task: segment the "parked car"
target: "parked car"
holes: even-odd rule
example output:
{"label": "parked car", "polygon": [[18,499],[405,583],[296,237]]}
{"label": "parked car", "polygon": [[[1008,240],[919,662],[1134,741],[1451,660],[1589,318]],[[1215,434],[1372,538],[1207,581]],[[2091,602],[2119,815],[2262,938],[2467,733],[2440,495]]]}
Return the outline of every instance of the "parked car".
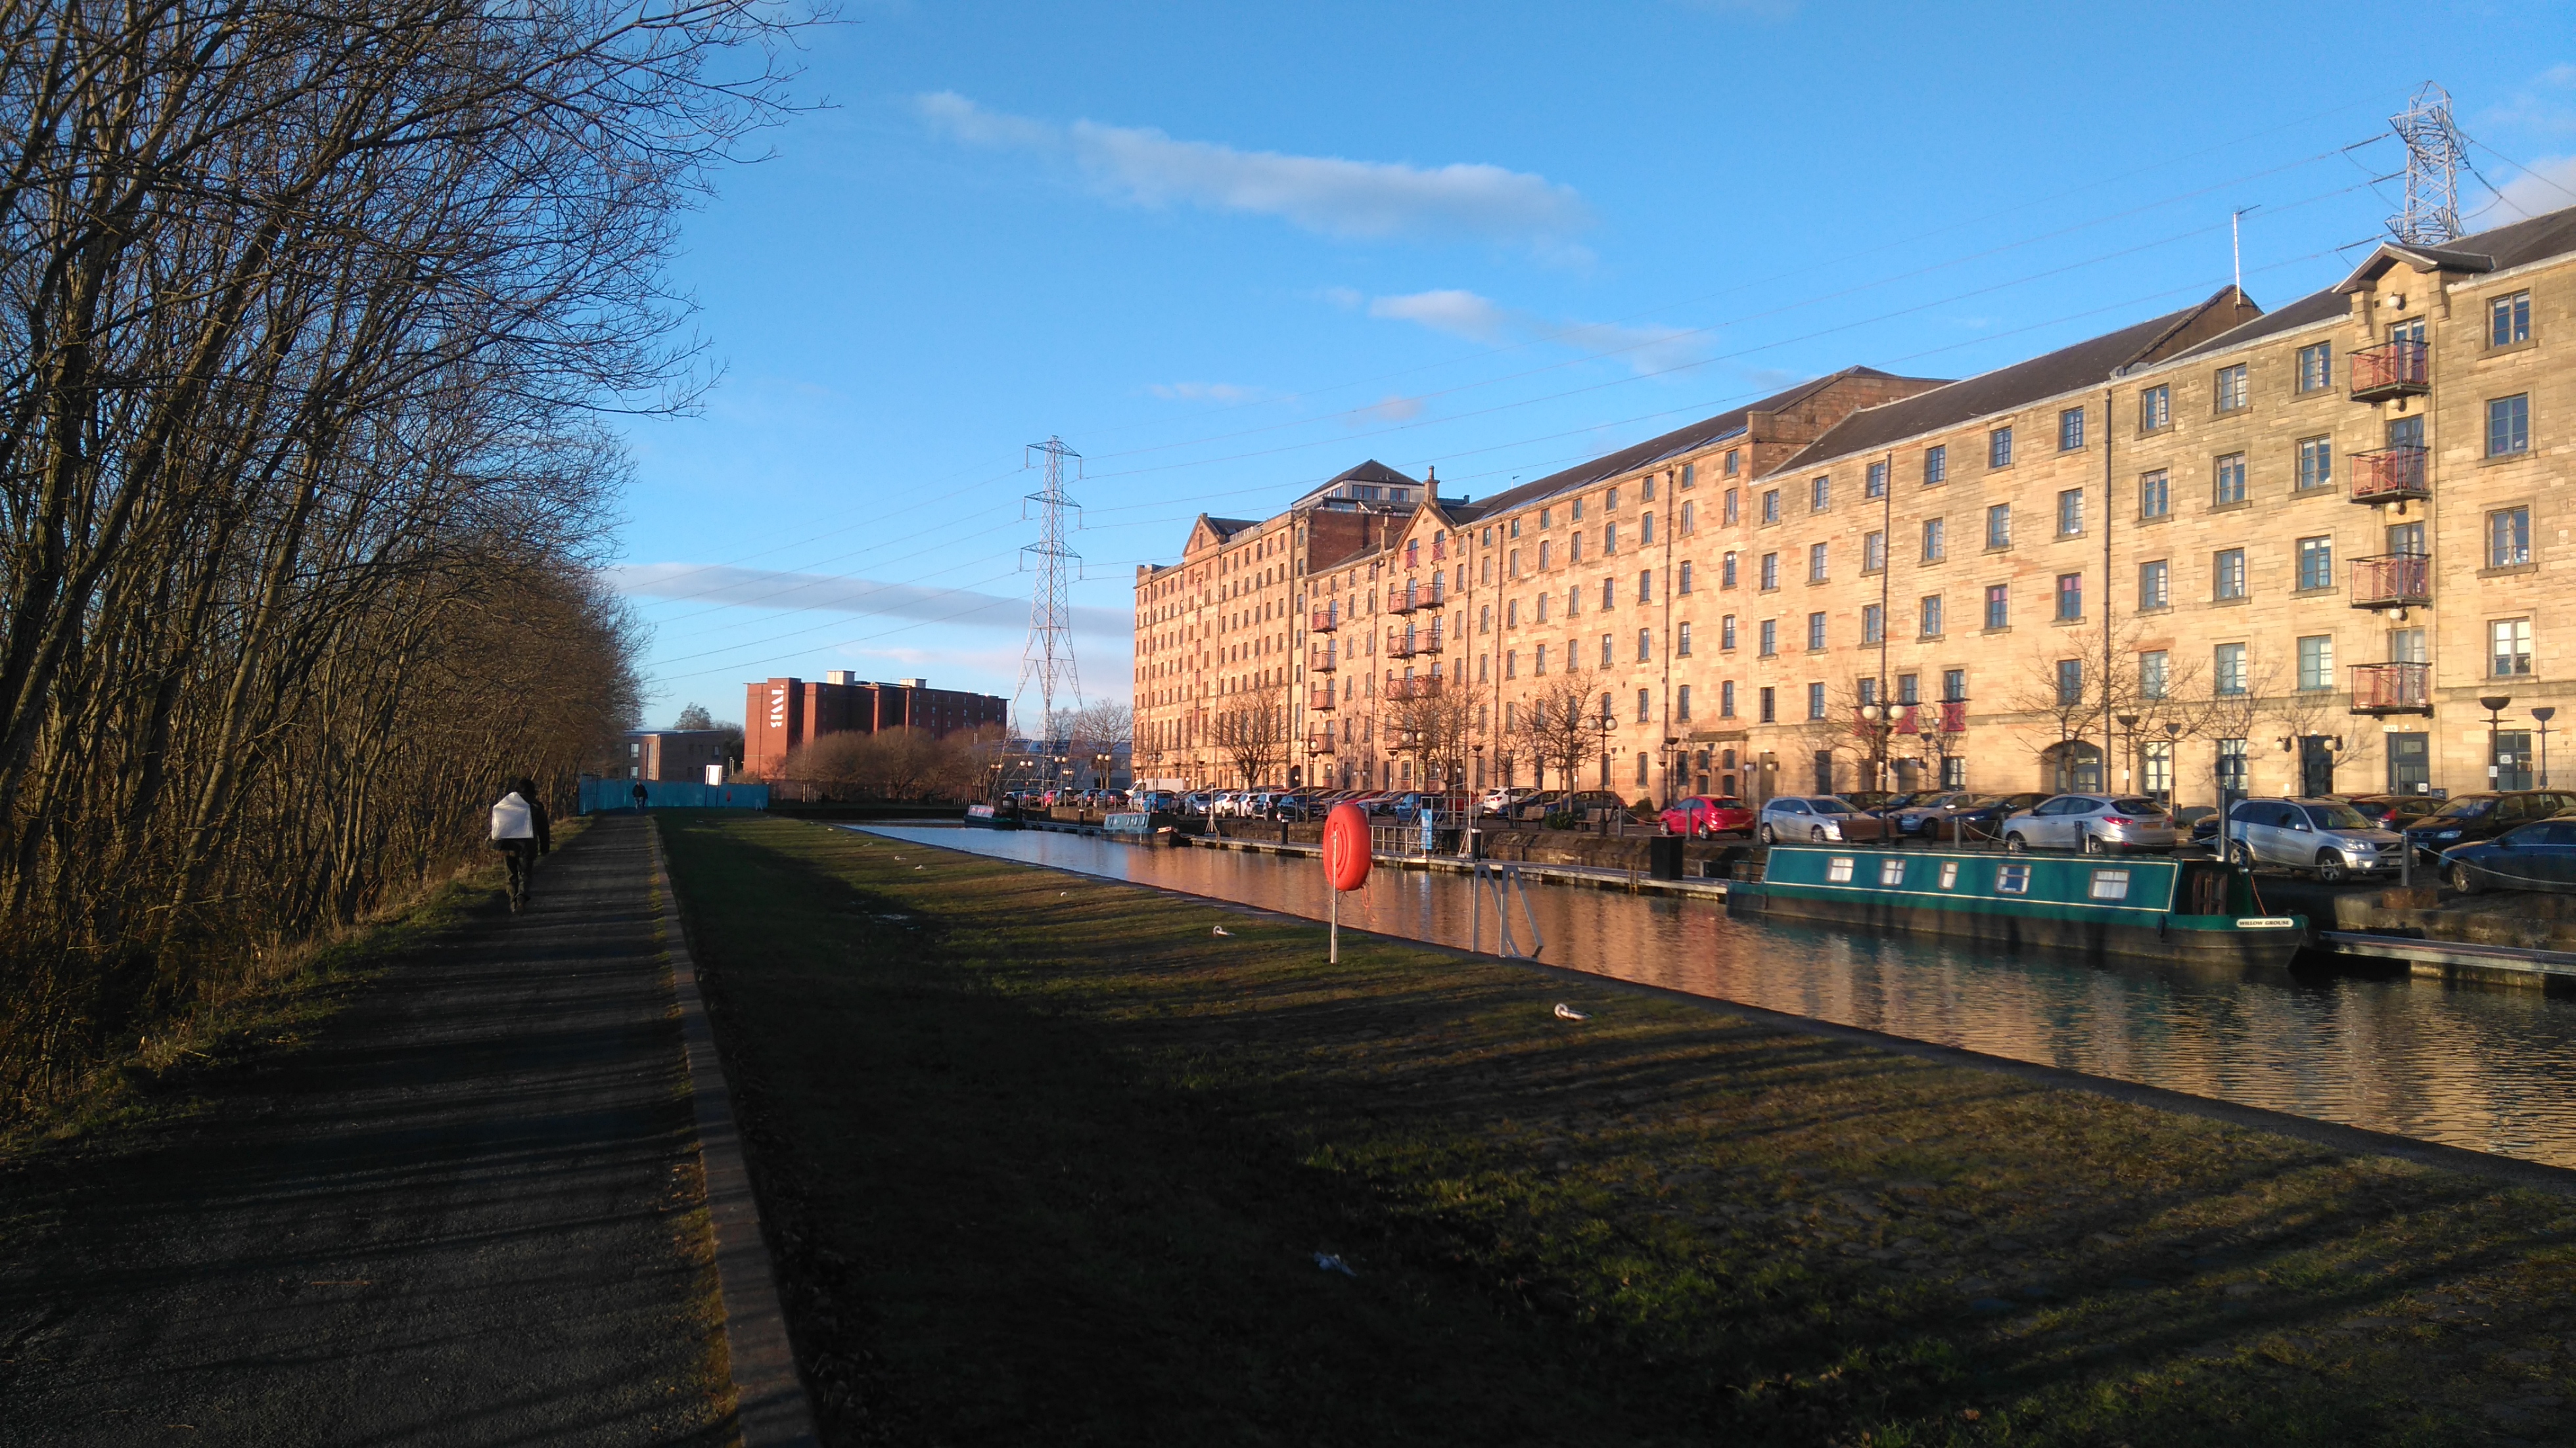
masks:
{"label": "parked car", "polygon": [[1513,818],[1524,821],[1542,820],[1546,814],[1553,811],[1564,797],[1562,791],[1539,791],[1526,796],[1513,807],[1512,814]]}
{"label": "parked car", "polygon": [[2140,850],[2169,852],[2177,845],[2177,832],[2162,805],[2152,797],[2066,794],[2052,797],[2028,809],[2008,816],[2001,827],[2005,848],[2010,852],[2036,848],[2078,850],[2090,854]]}
{"label": "parked car", "polygon": [[1182,812],[1182,797],[1173,791],[1153,790],[1136,792],[1131,802],[1132,809],[1149,812],[1170,814]]}
{"label": "parked car", "polygon": [[1859,812],[1844,800],[1833,795],[1783,796],[1766,801],[1757,816],[1756,834],[1762,844],[1874,840],[1882,838],[1889,826],[1879,818]]}
{"label": "parked car", "polygon": [[2429,795],[2407,794],[2383,794],[2354,797],[2348,803],[2374,825],[2384,829],[2398,830],[2439,810],[2444,802]]}
{"label": "parked car", "polygon": [[1607,811],[1631,817],[1628,802],[1615,792],[1606,790],[1586,790],[1569,793],[1552,800],[1548,807],[1549,813],[1569,813],[1584,822],[1592,811]]}
{"label": "parked car", "polygon": [[1509,814],[1516,806],[1540,793],[1535,786],[1507,786],[1487,790],[1480,802],[1481,808],[1488,813]]}
{"label": "parked car", "polygon": [[2491,839],[2519,825],[2556,815],[2576,806],[2576,794],[2554,789],[2471,793],[2454,796],[2433,812],[2404,827],[2405,838],[2421,855],[2438,856],[2459,845]]}
{"label": "parked car", "polygon": [[2576,890],[2576,816],[2524,823],[2486,841],[2457,845],[2442,854],[2440,868],[2442,880],[2464,895],[2487,889],[2565,891]]}
{"label": "parked car", "polygon": [[2014,814],[2034,808],[2053,796],[2047,791],[2028,791],[1999,795],[1964,793],[1947,797],[1951,802],[1937,806],[1937,811],[1925,819],[1920,832],[1931,838],[1947,838],[1960,841],[1997,839],[2004,820]]}
{"label": "parked car", "polygon": [[1956,814],[1999,802],[1998,797],[1967,791],[1919,793],[1885,811],[1899,836],[1919,836],[1934,838],[1956,834],[1950,823]]}
{"label": "parked car", "polygon": [[1698,838],[1716,835],[1752,831],[1756,813],[1741,800],[1730,796],[1690,796],[1676,801],[1661,812],[1661,821],[1666,833]]}
{"label": "parked car", "polygon": [[2320,881],[2335,884],[2350,876],[2396,873],[2401,867],[2405,841],[2399,833],[2380,828],[2346,802],[2312,797],[2296,798],[2257,798],[2240,801],[2229,811],[2229,859],[2247,869],[2260,865],[2313,872]]}

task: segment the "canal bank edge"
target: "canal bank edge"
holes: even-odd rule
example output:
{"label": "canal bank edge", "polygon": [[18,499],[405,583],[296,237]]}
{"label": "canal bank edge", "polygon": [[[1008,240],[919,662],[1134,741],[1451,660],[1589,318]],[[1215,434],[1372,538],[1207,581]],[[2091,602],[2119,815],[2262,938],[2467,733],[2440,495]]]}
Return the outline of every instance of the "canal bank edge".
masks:
{"label": "canal bank edge", "polygon": [[686,927],[669,874],[658,818],[650,834],[652,891],[681,1020],[705,1198],[710,1217],[730,1374],[736,1397],[735,1423],[743,1448],[815,1448],[819,1443],[813,1412],[796,1363],[728,1082],[698,983]]}
{"label": "canal bank edge", "polygon": [[[1345,926],[1344,933],[1466,959],[1520,967],[1555,978],[1727,1014],[1783,1031],[1869,1046],[1919,1059],[2009,1076],[2033,1084],[2083,1092],[2127,1103],[2259,1130],[2353,1155],[2382,1156],[2576,1199],[2576,1169],[2568,1169],[2104,1077],[1781,1012],[1744,1003],[1529,960],[1473,951],[1433,941]],[[1088,874],[1062,867],[990,856],[907,838],[900,842],[975,859],[1065,874],[1088,881],[1118,885],[1212,906],[1250,919],[1319,927],[1322,921],[1165,886]],[[894,840],[864,825],[827,826]]]}

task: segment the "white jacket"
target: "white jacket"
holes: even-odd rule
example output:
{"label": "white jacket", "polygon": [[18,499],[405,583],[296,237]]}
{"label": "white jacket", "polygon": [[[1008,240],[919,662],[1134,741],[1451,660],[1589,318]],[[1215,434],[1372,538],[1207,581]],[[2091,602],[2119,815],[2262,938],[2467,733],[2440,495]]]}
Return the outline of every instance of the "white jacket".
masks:
{"label": "white jacket", "polygon": [[498,841],[535,838],[535,831],[531,806],[521,795],[514,791],[507,794],[491,808],[491,840]]}

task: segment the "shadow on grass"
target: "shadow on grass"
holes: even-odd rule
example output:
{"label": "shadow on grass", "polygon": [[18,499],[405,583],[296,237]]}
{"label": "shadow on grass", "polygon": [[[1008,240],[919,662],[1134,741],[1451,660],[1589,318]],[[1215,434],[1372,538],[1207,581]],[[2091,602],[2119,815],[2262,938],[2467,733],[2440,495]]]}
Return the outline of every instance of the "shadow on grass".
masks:
{"label": "shadow on grass", "polygon": [[[2490,1293],[2565,1286],[2561,1203],[2437,1172],[2341,1157],[2323,1148],[1604,992],[1580,1029],[1548,1015],[1579,987],[1435,950],[1366,941],[1327,968],[1316,927],[1249,920],[1140,889],[776,821],[667,816],[665,825],[786,1260],[799,1344],[839,1441],[1855,1441],[2208,1442],[2441,1442],[2503,1388],[2543,1398],[2565,1362],[2465,1374],[2416,1295],[2436,1283],[2497,1282]],[[2550,1330],[2538,1295],[2511,1328]],[[2392,1315],[2384,1332],[2342,1325],[2369,1310]],[[1349,1261],[1357,1278],[1316,1268],[1318,1251]]]}

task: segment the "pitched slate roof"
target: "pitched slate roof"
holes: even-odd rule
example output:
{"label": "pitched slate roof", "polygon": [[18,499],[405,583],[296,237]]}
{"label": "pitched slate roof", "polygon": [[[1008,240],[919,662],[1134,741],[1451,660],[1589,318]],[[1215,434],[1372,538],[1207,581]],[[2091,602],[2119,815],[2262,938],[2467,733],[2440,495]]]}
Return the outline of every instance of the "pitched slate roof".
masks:
{"label": "pitched slate roof", "polygon": [[1745,431],[1748,413],[1783,411],[1835,382],[1847,378],[1894,379],[1899,375],[1864,367],[1852,367],[1799,384],[1787,390],[1532,481],[1451,511],[1461,522],[1506,511],[1546,497],[1624,475]]}
{"label": "pitched slate roof", "polygon": [[2231,286],[2194,305],[1904,399],[1857,411],[1773,471],[1798,471],[1832,458],[1877,451],[1901,440],[2012,411],[2034,402],[2101,383],[2127,368],[2181,354],[2245,314],[2260,311]]}
{"label": "pitched slate roof", "polygon": [[2350,293],[2391,264],[2402,261],[2423,267],[2474,273],[2508,270],[2576,251],[2576,208],[2566,208],[2462,237],[2437,247],[2412,246],[2392,241],[2383,243],[2333,290]]}

